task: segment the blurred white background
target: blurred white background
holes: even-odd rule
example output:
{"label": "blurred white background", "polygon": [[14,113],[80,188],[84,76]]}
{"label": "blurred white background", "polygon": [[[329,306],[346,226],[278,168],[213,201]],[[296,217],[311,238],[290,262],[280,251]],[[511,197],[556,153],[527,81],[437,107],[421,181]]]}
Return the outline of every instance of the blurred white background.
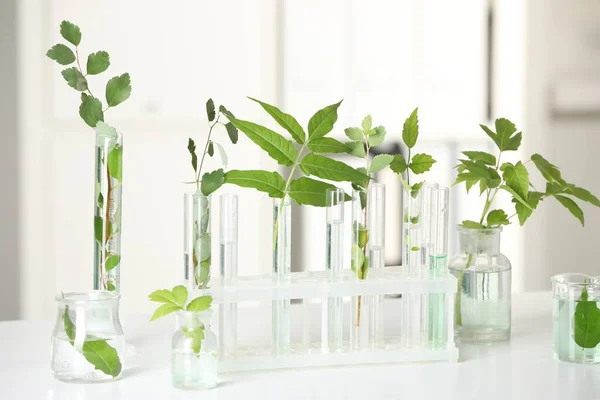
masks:
{"label": "blurred white background", "polygon": [[[93,132],[78,117],[78,95],[61,79],[59,66],[44,56],[47,49],[60,40],[59,23],[66,18],[81,26],[83,37],[80,49],[84,54],[105,49],[112,57],[109,71],[92,80],[99,93],[109,76],[130,72],[133,89],[132,98],[107,114],[107,120],[124,134],[124,199],[121,276],[124,313],[146,311],[153,307],[145,299],[150,291],[182,281],[182,194],[192,174],[186,144],[190,135],[200,143],[207,133],[204,103],[209,96],[241,117],[274,126],[262,109],[245,98],[247,94],[273,104],[296,116],[304,127],[314,111],[344,98],[334,136],[343,137],[343,128],[357,125],[368,112],[376,124],[387,126],[389,146],[399,143],[402,123],[415,106],[419,107],[421,133],[418,151],[432,153],[438,162],[426,178],[448,185],[453,182],[455,164],[460,151],[477,148],[492,150],[490,141],[477,126],[502,116],[511,119],[524,133],[522,159],[537,151],[562,168],[564,177],[600,195],[597,152],[600,147],[600,3],[594,0],[567,2],[556,0],[449,1],[439,0],[310,0],[144,1],[2,0],[0,7],[0,192],[0,319],[53,318],[55,293],[92,288]],[[586,229],[559,206],[547,200],[524,227],[510,226],[503,231],[503,251],[512,260],[515,291],[548,289],[550,275],[567,270],[600,274],[593,251],[600,233],[600,212],[584,204]],[[240,274],[270,272],[270,236],[271,200],[255,191],[226,187],[222,191],[240,193]],[[306,208],[294,211],[293,270],[324,268],[324,210]],[[231,169],[273,169],[277,166],[243,135],[236,146],[227,145]],[[396,181],[380,175],[389,184],[387,255],[389,264],[400,263],[400,223]],[[453,189],[451,225],[476,216],[480,209],[478,198],[467,197],[462,186]],[[451,253],[456,250],[451,231]]]}

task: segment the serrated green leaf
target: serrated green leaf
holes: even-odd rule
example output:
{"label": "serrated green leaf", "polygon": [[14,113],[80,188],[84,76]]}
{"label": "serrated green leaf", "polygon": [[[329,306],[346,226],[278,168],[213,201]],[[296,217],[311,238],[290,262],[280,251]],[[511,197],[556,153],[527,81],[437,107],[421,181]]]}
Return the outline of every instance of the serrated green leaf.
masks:
{"label": "serrated green leaf", "polygon": [[109,80],[106,86],[106,97],[107,103],[111,108],[123,102],[129,98],[132,90],[131,86],[130,77],[128,73],[124,73],[123,75],[114,77]]}
{"label": "serrated green leaf", "polygon": [[87,74],[91,75],[95,75],[103,72],[107,70],[110,65],[110,59],[109,54],[105,51],[100,51],[90,54],[88,57],[86,66]]}
{"label": "serrated green leaf", "polygon": [[363,142],[359,141],[352,141],[354,142],[349,142],[345,143],[346,150],[347,154],[351,155],[356,157],[363,158],[366,156],[365,146]]}
{"label": "serrated green leaf", "polygon": [[321,155],[312,154],[308,154],[303,157],[299,165],[302,172],[308,175],[314,175],[320,178],[333,181],[362,182],[370,178],[368,176],[343,163]]}
{"label": "serrated green leaf", "polygon": [[279,173],[259,170],[230,170],[225,175],[225,183],[247,188],[253,188],[259,191],[267,193],[271,198],[283,198],[285,189],[285,182]]}
{"label": "serrated green leaf", "polygon": [[368,139],[370,147],[374,147],[378,146],[382,144],[384,140],[386,135],[386,131],[385,127],[381,126],[378,126],[374,128],[375,133],[369,136]]}
{"label": "serrated green leaf", "polygon": [[461,153],[463,154],[473,161],[479,161],[487,165],[493,166],[495,165],[497,161],[495,156],[486,152],[480,151],[465,151]]}
{"label": "serrated green leaf", "polygon": [[414,172],[412,173],[418,174],[423,173],[429,171],[432,166],[436,161],[431,156],[427,154],[420,153],[413,156],[410,163],[408,167]]}
{"label": "serrated green leaf", "polygon": [[216,115],[214,102],[213,102],[212,98],[209,98],[206,103],[206,110],[208,121],[211,122],[215,119]]}
{"label": "serrated green leaf", "polygon": [[211,296],[202,296],[197,298],[196,298],[189,303],[186,310],[188,311],[192,311],[201,312],[207,310],[211,305],[213,300]]}
{"label": "serrated green leaf", "polygon": [[590,192],[585,189],[572,184],[567,184],[568,194],[575,196],[579,199],[589,203],[595,206],[600,207],[600,200]]}
{"label": "serrated green leaf", "polygon": [[507,167],[503,172],[503,177],[506,185],[513,189],[522,199],[527,200],[529,188],[529,179],[528,172],[525,166],[519,161],[518,163],[513,166]]}
{"label": "serrated green leaf", "polygon": [[159,318],[167,315],[179,310],[181,310],[181,307],[175,304],[169,304],[171,303],[167,304],[163,304],[156,309],[150,320],[151,321],[153,321]]}
{"label": "serrated green leaf", "polygon": [[486,220],[488,226],[508,225],[510,222],[508,218],[508,215],[504,211],[500,209],[496,209],[488,213]]}
{"label": "serrated green leaf", "polygon": [[527,208],[531,210],[533,210],[533,208],[529,204],[526,199],[524,199],[514,190],[510,187],[506,185],[501,185],[500,188],[510,193],[516,201],[520,203]]}
{"label": "serrated green leaf", "polygon": [[176,304],[183,308],[185,305],[187,301],[188,297],[188,291],[186,287],[182,285],[179,285],[174,287],[171,291]]}
{"label": "serrated green leaf", "polygon": [[403,174],[406,170],[408,167],[405,159],[403,155],[399,154],[397,154],[393,156],[393,160],[390,164],[390,169],[394,172],[398,174]]}
{"label": "serrated green leaf", "polygon": [[408,148],[413,148],[416,144],[418,137],[419,133],[418,128],[418,108],[417,107],[405,121],[403,126],[402,139],[405,144]]}
{"label": "serrated green leaf", "polygon": [[513,151],[518,150],[522,139],[522,134],[521,132],[514,134],[516,131],[515,125],[510,121],[504,118],[500,118],[495,121],[496,132],[493,132],[491,129],[484,125],[479,125],[494,142],[496,144],[500,151]]}
{"label": "serrated green leaf", "polygon": [[103,118],[102,103],[97,99],[82,92],[81,97],[81,104],[79,109],[79,113],[81,117],[90,127],[95,128],[98,122],[104,120]]}
{"label": "serrated green leaf", "polygon": [[[326,193],[327,189],[335,189],[336,187],[332,184],[316,180],[306,177],[302,177],[291,182],[289,193],[289,196],[300,205],[308,205],[320,207],[326,207]],[[345,195],[345,200],[347,201],[352,199],[347,195]]]}
{"label": "serrated green leaf", "polygon": [[484,225],[474,221],[468,220],[464,220],[461,224],[464,228],[469,229],[485,229],[485,227]]}
{"label": "serrated green leaf", "polygon": [[204,196],[208,196],[214,192],[222,186],[225,182],[225,175],[223,169],[218,169],[209,173],[204,173],[202,177],[200,189]]}
{"label": "serrated green leaf", "polygon": [[354,141],[358,141],[362,142],[364,139],[363,131],[359,128],[355,127],[349,127],[344,130],[345,133],[348,138]]}
{"label": "serrated green leaf", "polygon": [[313,139],[307,145],[310,150],[315,153],[345,153],[348,149],[346,144],[340,142],[335,139],[326,137],[321,138]]}
{"label": "serrated green leaf", "polygon": [[103,242],[103,221],[102,217],[98,216],[94,216],[94,228],[95,240],[100,244],[104,243]]}
{"label": "serrated green leaf", "polygon": [[72,67],[62,71],[61,73],[64,79],[67,81],[68,85],[78,91],[84,91],[88,89],[88,85],[86,79],[76,67]]}
{"label": "serrated green leaf", "polygon": [[375,173],[383,169],[389,165],[394,160],[394,156],[392,155],[385,154],[381,154],[376,156],[372,159],[370,166],[370,171],[371,173]]}
{"label": "serrated green leaf", "polygon": [[178,304],[171,290],[165,289],[160,289],[153,292],[149,295],[150,302],[151,301],[172,304],[176,305]]}
{"label": "serrated green leaf", "polygon": [[312,116],[309,121],[308,128],[308,134],[309,140],[315,139],[324,136],[332,130],[334,125],[338,118],[337,114],[337,110],[343,101],[328,106],[320,110]]}
{"label": "serrated green leaf", "polygon": [[214,146],[212,141],[209,141],[209,144],[207,150],[208,155],[211,157],[214,155]]}
{"label": "serrated green leaf", "polygon": [[230,122],[247,136],[251,140],[264,150],[281,165],[289,166],[293,165],[297,157],[297,152],[292,142],[286,139],[281,135],[263,126],[247,121],[239,120],[234,118],[230,118]]}
{"label": "serrated green leaf", "polygon": [[251,97],[249,99],[256,102],[260,104],[265,111],[282,127],[289,132],[292,137],[297,143],[302,144],[305,142],[306,136],[305,132],[301,126],[294,117],[289,114],[283,112],[276,107]]}
{"label": "serrated green leaf", "polygon": [[197,173],[197,162],[196,147],[195,143],[192,138],[188,138],[188,144],[187,148],[191,156],[191,163],[195,172]]}
{"label": "serrated green leaf", "polygon": [[570,211],[572,215],[576,217],[580,222],[583,227],[584,225],[584,216],[583,212],[579,206],[571,199],[567,197],[560,195],[553,195],[559,202],[561,204]]}
{"label": "serrated green leaf", "polygon": [[108,257],[105,262],[105,269],[107,272],[115,268],[120,262],[120,256],[118,255],[113,255],[109,257]]}
{"label": "serrated green leaf", "polygon": [[566,184],[561,175],[559,168],[552,164],[539,154],[534,154],[530,157],[536,167],[545,179],[549,182],[555,182],[562,185]]}
{"label": "serrated green leaf", "polygon": [[231,117],[235,117],[232,112],[227,109],[224,105],[220,105],[219,108],[219,112],[223,114],[224,115],[229,118],[231,115]]}
{"label": "serrated green leaf", "polygon": [[57,44],[47,51],[46,55],[51,59],[62,65],[68,65],[74,62],[76,58],[72,50],[63,44]]}
{"label": "serrated green leaf", "polygon": [[63,38],[75,46],[79,46],[81,39],[81,33],[80,29],[77,25],[65,20],[61,22],[60,29],[60,33]]}
{"label": "serrated green leaf", "polygon": [[512,202],[515,204],[515,208],[519,220],[519,224],[522,226],[531,215],[534,209],[536,209],[539,202],[542,198],[544,194],[539,192],[534,191],[530,192],[527,201],[531,208],[525,207],[522,203],[517,200],[513,198]]}
{"label": "serrated green leaf", "polygon": [[363,120],[361,125],[363,130],[366,131],[367,131],[371,130],[372,126],[372,119],[371,115],[367,115]]}
{"label": "serrated green leaf", "polygon": [[225,125],[225,127],[228,135],[230,139],[233,144],[236,144],[238,140],[238,130],[234,125],[233,123],[229,122]]}
{"label": "serrated green leaf", "polygon": [[221,161],[223,165],[224,169],[226,169],[228,165],[228,158],[226,153],[225,150],[222,145],[216,142],[213,142],[216,147],[220,157]]}
{"label": "serrated green leaf", "polygon": [[416,183],[411,186],[411,196],[412,198],[416,198],[417,197],[420,190],[424,183],[424,181],[423,181]]}

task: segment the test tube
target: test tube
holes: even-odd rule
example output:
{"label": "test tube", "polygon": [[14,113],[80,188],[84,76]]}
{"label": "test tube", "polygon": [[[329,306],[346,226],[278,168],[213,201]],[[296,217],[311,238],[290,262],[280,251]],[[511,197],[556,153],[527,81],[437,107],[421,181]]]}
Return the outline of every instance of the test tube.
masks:
{"label": "test tube", "polygon": [[[377,270],[385,267],[385,185],[378,183],[371,183],[368,188],[367,197],[367,224],[369,236],[367,243],[367,248],[369,263],[369,269],[374,269],[376,274]],[[371,340],[370,348],[376,348],[382,346],[383,336],[383,307],[384,295],[373,295],[371,301],[371,311],[369,314],[369,336]]]}
{"label": "test tube", "polygon": [[[282,199],[274,199],[273,214],[273,258],[272,262],[273,272],[273,280],[278,284],[289,282],[291,278],[291,199],[287,196]],[[272,346],[273,354],[278,355],[288,353],[291,346],[291,320],[290,309],[291,303],[289,299],[272,301]]]}
{"label": "test tube", "polygon": [[[221,284],[225,287],[235,286],[238,274],[238,197],[234,194],[224,194],[220,195],[219,220],[220,268],[219,268]],[[237,304],[225,302],[219,306],[219,354],[221,359],[225,359],[235,354],[237,345]]]}
{"label": "test tube", "polygon": [[[326,264],[330,281],[342,281],[343,273],[344,212],[345,197],[345,193],[342,189],[336,188],[326,190]],[[343,297],[331,297],[327,299],[327,341],[329,351],[341,351],[343,335]]]}

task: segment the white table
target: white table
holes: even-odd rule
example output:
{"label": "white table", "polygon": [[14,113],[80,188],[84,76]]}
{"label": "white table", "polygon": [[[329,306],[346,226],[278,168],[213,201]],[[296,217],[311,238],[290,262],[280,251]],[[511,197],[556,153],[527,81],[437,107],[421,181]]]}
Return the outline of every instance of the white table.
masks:
{"label": "white table", "polygon": [[207,392],[184,392],[172,388],[170,381],[170,338],[173,328],[173,319],[148,323],[146,315],[122,319],[128,341],[136,346],[138,353],[136,365],[128,367],[119,381],[105,384],[78,385],[61,383],[53,379],[49,363],[49,344],[53,321],[17,321],[0,323],[1,360],[0,375],[0,399],[94,400],[143,399],[319,399],[459,399],[528,399],[600,399],[600,366],[567,364],[553,360],[551,338],[551,296],[549,292],[518,294],[513,296],[513,331],[511,341],[489,345],[460,345],[460,363],[444,363],[342,367],[224,375],[218,387]]}

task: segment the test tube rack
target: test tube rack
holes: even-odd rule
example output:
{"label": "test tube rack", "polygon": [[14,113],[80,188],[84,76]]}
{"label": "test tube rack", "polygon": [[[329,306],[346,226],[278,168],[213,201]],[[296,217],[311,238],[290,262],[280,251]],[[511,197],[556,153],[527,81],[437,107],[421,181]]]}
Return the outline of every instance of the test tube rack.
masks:
{"label": "test tube rack", "polygon": [[[194,290],[193,296],[208,295],[213,296],[213,304],[225,308],[242,302],[273,301],[301,299],[316,301],[320,314],[320,339],[297,345],[292,344],[284,353],[268,346],[256,347],[240,347],[228,355],[220,356],[219,372],[229,372],[294,368],[386,363],[402,363],[439,361],[456,362],[458,358],[458,350],[454,342],[454,297],[456,290],[456,278],[448,274],[436,277],[429,275],[425,267],[420,271],[411,270],[409,275],[406,267],[386,267],[370,271],[369,279],[359,281],[350,270],[345,270],[341,279],[331,280],[325,271],[291,273],[290,279],[283,282],[274,280],[272,275],[256,276],[241,276],[227,286],[214,279],[210,289]],[[378,296],[395,295],[396,299],[386,298],[386,320],[392,319],[401,329],[391,336],[384,330],[381,341],[361,350],[353,349],[348,340],[343,340],[342,346],[334,351],[330,350],[328,344],[328,300],[335,298],[344,298],[360,296]],[[431,322],[431,312],[435,312],[438,325],[435,329],[444,336],[434,346],[427,337]],[[220,318],[216,328],[219,332],[232,328],[224,325]],[[292,303],[292,307],[303,305]],[[345,325],[350,323],[346,318]]]}

